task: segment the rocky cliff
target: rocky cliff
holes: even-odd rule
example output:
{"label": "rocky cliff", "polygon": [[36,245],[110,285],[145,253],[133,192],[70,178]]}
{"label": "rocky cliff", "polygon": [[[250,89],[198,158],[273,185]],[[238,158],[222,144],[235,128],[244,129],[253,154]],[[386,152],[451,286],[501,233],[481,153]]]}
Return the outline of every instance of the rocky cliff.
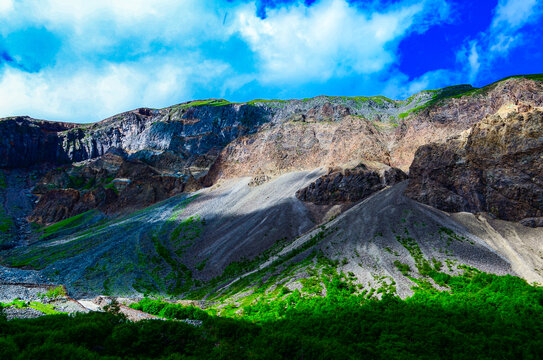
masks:
{"label": "rocky cliff", "polygon": [[[0,120],[3,142],[5,184],[0,180],[0,208],[19,209],[17,198],[26,200],[20,212],[6,212],[5,216],[20,219],[9,227],[29,231],[29,238],[6,244],[0,254],[0,263],[11,268],[32,268],[53,281],[66,284],[81,296],[107,292],[121,294],[167,294],[188,297],[243,292],[252,286],[261,289],[262,281],[277,281],[276,286],[305,289],[308,277],[326,257],[359,284],[376,289],[397,284],[400,296],[410,294],[413,285],[433,268],[455,274],[471,266],[487,272],[520,274],[530,281],[542,281],[541,228],[529,228],[514,222],[496,220],[486,214],[447,214],[421,202],[449,211],[487,212],[501,218],[537,226],[541,221],[541,156],[542,82],[516,77],[479,89],[463,86],[423,92],[401,102],[380,97],[352,98],[321,96],[312,99],[257,101],[237,105],[221,100],[196,101],[163,109],[138,109],[89,125],[56,124],[25,118]],[[414,155],[409,186],[400,168],[407,169]],[[31,227],[24,219],[30,213],[30,221],[49,226]],[[12,167],[42,165],[34,169]],[[8,149],[11,140],[18,150]]]}
{"label": "rocky cliff", "polygon": [[[401,102],[380,104],[383,108],[372,117],[357,114],[354,104],[337,104],[338,99],[325,97],[316,98],[314,107],[304,108],[305,113],[299,113],[300,107],[290,110],[293,115],[286,116],[284,112],[278,112],[281,116],[275,115],[274,122],[264,125],[258,132],[239,137],[224,148],[211,169],[208,184],[223,178],[263,173],[271,176],[295,170],[310,169],[321,166],[355,165],[362,160],[375,161],[407,171],[418,147],[461,133],[488,115],[494,114],[503,106],[543,106],[543,82],[521,78],[512,78],[479,89],[463,86],[423,92]],[[388,115],[395,111],[395,116]]]}
{"label": "rocky cliff", "polygon": [[[41,180],[35,192],[41,198],[32,219],[41,223],[53,222],[92,207],[115,213],[148,205],[182,191],[211,185],[229,178],[248,176],[265,179],[293,171],[310,170],[320,167],[352,167],[362,162],[372,162],[407,170],[418,147],[460,133],[487,116],[506,106],[543,106],[543,82],[515,77],[478,89],[463,85],[432,91],[423,91],[403,101],[390,100],[384,97],[351,97],[323,96],[299,100],[257,100],[241,104],[230,103],[224,100],[209,100],[195,101],[161,109],[143,108],[123,113],[94,124],[82,125],[50,122],[23,117],[0,119],[0,168],[26,168],[37,165],[53,168],[52,173]],[[123,175],[119,166],[100,160],[109,153],[116,154],[128,175]],[[57,196],[70,198],[70,205],[61,212],[53,207]],[[80,181],[84,185],[78,185],[69,179]],[[58,174],[57,165],[64,165]]]}
{"label": "rocky cliff", "polygon": [[0,168],[24,167],[44,163],[55,165],[82,161],[99,157],[111,149],[116,148],[132,154],[144,150],[164,151],[170,150],[190,164],[216,147],[222,147],[240,135],[256,130],[260,124],[269,120],[260,107],[251,106],[239,106],[227,105],[223,106],[205,105],[192,107],[183,105],[159,110],[143,108],[121,114],[92,125],[83,125],[56,123],[35,120],[27,117],[21,118],[9,118],[0,120],[0,134],[3,142],[0,148],[4,156]]}
{"label": "rocky cliff", "polygon": [[415,152],[419,147],[432,142],[440,141],[468,129],[488,115],[492,115],[505,106],[517,106],[527,105],[535,107],[543,105],[543,81],[517,77],[499,81],[479,89],[473,89],[466,92],[442,98],[438,96],[415,111],[411,112],[397,129],[391,151],[391,164],[404,170],[408,169],[413,159]]}
{"label": "rocky cliff", "polygon": [[540,110],[530,110],[525,106],[514,106],[505,108],[501,113],[487,117],[467,131],[442,143],[433,143],[420,147],[410,168],[410,182],[405,194],[416,200],[450,212],[466,211],[471,212],[487,212],[501,219],[516,221],[533,226],[543,226],[543,114]]}

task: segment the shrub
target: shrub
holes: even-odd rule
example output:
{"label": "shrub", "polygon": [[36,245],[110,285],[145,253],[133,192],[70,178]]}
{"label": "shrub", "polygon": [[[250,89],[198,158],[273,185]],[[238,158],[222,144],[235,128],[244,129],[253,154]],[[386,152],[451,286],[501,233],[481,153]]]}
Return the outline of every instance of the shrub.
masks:
{"label": "shrub", "polygon": [[45,295],[46,296],[53,299],[67,296],[67,294],[65,288],[62,286],[58,286],[48,290]]}

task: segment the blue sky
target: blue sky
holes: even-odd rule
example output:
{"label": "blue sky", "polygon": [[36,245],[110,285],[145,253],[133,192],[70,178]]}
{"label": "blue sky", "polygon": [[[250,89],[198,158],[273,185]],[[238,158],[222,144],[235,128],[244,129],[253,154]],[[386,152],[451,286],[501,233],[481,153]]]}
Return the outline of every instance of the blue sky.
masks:
{"label": "blue sky", "polygon": [[543,72],[543,5],[535,0],[454,1],[450,0],[395,1],[321,0],[93,0],[0,0],[0,116],[24,115],[53,120],[84,122],[96,121],[123,111],[143,106],[162,107],[194,99],[223,98],[238,102],[259,98],[302,98],[324,94],[352,96],[381,94],[399,100],[417,91],[462,83],[480,86],[510,75]]}

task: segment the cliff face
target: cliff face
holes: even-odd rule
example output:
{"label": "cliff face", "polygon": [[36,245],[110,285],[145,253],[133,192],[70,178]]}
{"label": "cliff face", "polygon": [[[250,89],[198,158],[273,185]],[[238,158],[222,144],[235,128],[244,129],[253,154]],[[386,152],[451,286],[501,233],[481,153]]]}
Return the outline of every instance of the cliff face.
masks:
{"label": "cliff face", "polygon": [[[228,283],[259,260],[277,264],[268,254],[280,257],[296,250],[289,262],[302,260],[296,256],[320,251],[342,265],[343,272],[354,272],[363,285],[390,275],[406,295],[413,284],[397,267],[396,263],[408,264],[415,275],[421,262],[413,255],[411,241],[418,241],[424,259],[449,265],[449,260],[497,273],[511,272],[503,257],[480,240],[513,246],[506,250],[530,281],[540,281],[541,257],[541,230],[464,213],[446,214],[411,199],[449,211],[489,212],[500,218],[535,226],[543,224],[543,114],[537,108],[543,106],[543,83],[525,79],[511,79],[480,89],[464,87],[423,92],[401,102],[380,97],[366,98],[319,97],[312,99],[285,101],[257,101],[237,105],[220,100],[198,101],[163,109],[138,109],[89,125],[58,124],[24,118],[0,120],[2,168],[48,165],[38,169],[7,170],[7,190],[17,186],[26,191],[5,191],[0,184],[0,208],[19,208],[15,199],[27,198],[21,212],[5,214],[20,221],[11,227],[28,236],[0,255],[1,264],[33,267],[86,295],[111,289],[129,294],[158,293],[186,294],[227,271]],[[25,219],[46,225],[89,211],[82,216],[34,233]],[[405,173],[395,167],[407,168],[415,154],[408,186]],[[523,257],[533,259],[533,269],[525,267]],[[29,180],[22,184],[17,173],[25,173]],[[271,275],[283,270],[274,266]],[[40,201],[30,194],[30,186]]]}
{"label": "cliff face", "polygon": [[224,148],[219,157],[212,167],[207,178],[207,184],[211,184],[222,178],[230,178],[238,176],[248,176],[256,174],[277,175],[292,171],[312,169],[323,166],[330,167],[351,163],[355,165],[363,160],[373,161],[386,164],[390,163],[390,156],[386,145],[387,139],[387,133],[382,131],[371,122],[362,118],[348,115],[335,122],[321,122],[291,121],[273,126],[267,126],[257,133],[239,138]]}
{"label": "cliff face", "polygon": [[391,165],[407,170],[413,160],[415,152],[419,147],[432,142],[442,141],[448,137],[456,135],[463,131],[468,129],[488,115],[494,114],[501,108],[509,105],[543,106],[543,82],[520,78],[512,78],[492,84],[482,88],[469,91],[461,96],[457,95],[433,102],[419,111],[411,113],[396,131],[394,143],[391,152]]}
{"label": "cliff face", "polygon": [[432,99],[432,94],[423,91],[408,101],[394,101],[381,96],[348,98],[344,97],[323,96],[300,100],[258,100],[243,104],[235,104],[222,100],[195,101],[161,109],[142,108],[120,114],[94,124],[74,124],[51,122],[24,117],[0,119],[0,156],[0,168],[22,168],[45,163],[54,165],[72,163],[99,157],[112,148],[121,149],[131,154],[141,151],[170,151],[186,159],[190,163],[198,163],[199,158],[211,152],[216,156],[221,149],[238,137],[256,133],[263,124],[269,123],[271,127],[290,122],[317,123],[338,122],[350,115],[374,121],[389,123],[399,116]]}
{"label": "cliff face", "polygon": [[[221,156],[221,162],[227,166],[239,158],[236,146],[246,146],[249,142],[253,148],[245,152],[254,158],[249,161],[257,164],[262,153],[268,153],[270,149],[262,140],[275,142],[279,137],[291,143],[288,147],[298,151],[315,150],[308,145],[317,141],[326,144],[345,142],[345,137],[357,135],[358,130],[375,137],[382,148],[373,152],[382,154],[377,156],[366,148],[361,151],[346,149],[355,155],[355,162],[361,155],[407,170],[415,151],[419,146],[465,130],[484,117],[497,111],[502,105],[522,103],[538,107],[543,101],[543,86],[541,82],[524,79],[511,79],[477,90],[463,85],[434,92],[424,91],[404,101],[394,101],[381,96],[352,98],[324,96],[309,99],[282,101],[255,101],[244,104],[234,104],[221,100],[198,101],[161,109],[142,108],[117,115],[95,124],[87,125],[50,122],[21,117],[0,120],[0,168],[27,167],[44,163],[55,165],[82,161],[99,157],[112,148],[121,149],[129,154],[151,162],[157,154],[167,151],[183,159],[183,166],[192,166],[198,171],[206,171],[224,147],[239,138],[239,144],[232,144]],[[267,163],[253,165],[254,169],[270,167]],[[344,161],[344,159],[335,159],[336,152],[330,161]],[[453,96],[437,101],[442,95]],[[228,171],[223,169],[224,176],[230,176]],[[456,95],[468,91],[465,96]],[[350,130],[351,124],[357,131]]]}
{"label": "cliff face", "polygon": [[539,109],[522,112],[523,108],[515,108],[510,114],[497,114],[486,118],[461,135],[442,143],[434,143],[423,146],[418,149],[410,169],[410,182],[405,194],[416,200],[450,212],[466,211],[471,212],[488,212],[501,219],[516,221],[533,226],[543,226],[543,152],[543,114]]}
{"label": "cliff face", "polygon": [[0,147],[3,157],[0,166],[4,168],[26,167],[43,163],[49,163],[53,165],[83,161],[101,156],[111,149],[116,148],[132,153],[142,150],[170,150],[193,161],[216,147],[222,147],[240,135],[255,130],[260,124],[269,120],[264,111],[257,106],[206,106],[182,108],[169,108],[160,110],[140,109],[124,113],[92,125],[83,125],[56,123],[35,120],[30,118],[11,118],[0,121],[0,134],[3,142]]}
{"label": "cliff face", "polygon": [[[182,191],[211,185],[221,180],[243,176],[258,176],[264,179],[293,171],[310,170],[319,167],[352,167],[361,162],[372,162],[407,170],[417,149],[421,146],[457,135],[505,106],[535,107],[543,105],[543,82],[526,79],[508,79],[477,90],[468,86],[457,86],[434,91],[424,91],[404,101],[395,101],[380,96],[351,98],[328,96],[299,100],[259,100],[237,105],[223,100],[196,101],[161,109],[142,108],[117,115],[95,124],[83,125],[50,122],[19,117],[0,120],[0,168],[24,168],[45,164],[50,167],[64,165],[63,181],[59,182],[48,176],[41,181],[37,193],[47,203],[39,203],[37,209],[43,209],[33,217],[43,223],[61,219],[54,210],[55,195],[43,196],[50,190],[72,189],[80,194],[68,197],[75,201],[67,215],[73,215],[89,205],[117,213],[124,205],[129,209],[150,204]],[[117,189],[119,193],[114,203],[125,204],[116,208],[103,201],[79,203],[87,192],[100,191],[97,187],[111,185],[110,178],[130,181],[129,186]],[[121,156],[124,167],[143,168],[144,177],[122,175],[107,162],[94,161],[109,153]],[[85,178],[86,189],[78,187],[66,180],[70,177]],[[149,195],[144,198],[130,196],[143,189]],[[116,197],[111,195],[90,198],[109,199]]]}
{"label": "cliff face", "polygon": [[[289,115],[283,109],[273,116],[274,121],[264,126],[258,132],[238,138],[224,148],[211,169],[208,184],[214,183],[221,178],[259,174],[275,175],[295,170],[310,169],[321,166],[354,165],[363,160],[377,161],[407,171],[418,147],[456,135],[468,129],[486,116],[495,113],[503,106],[543,106],[543,83],[527,79],[509,79],[480,89],[475,89],[462,86],[443,92],[444,98],[426,91],[405,101],[401,105],[383,102],[381,110],[375,106],[373,114],[367,110],[362,111],[352,103],[338,104],[338,99],[323,97],[315,98],[312,108],[303,102],[288,105]],[[375,116],[363,117],[357,111]],[[393,113],[397,115],[391,119],[387,116]],[[462,95],[456,93],[468,90]]]}
{"label": "cliff face", "polygon": [[13,117],[4,119],[0,121],[0,168],[23,168],[42,163],[65,163],[71,161],[61,149],[59,133],[65,132],[71,129],[76,129],[78,125],[35,120],[27,117]]}

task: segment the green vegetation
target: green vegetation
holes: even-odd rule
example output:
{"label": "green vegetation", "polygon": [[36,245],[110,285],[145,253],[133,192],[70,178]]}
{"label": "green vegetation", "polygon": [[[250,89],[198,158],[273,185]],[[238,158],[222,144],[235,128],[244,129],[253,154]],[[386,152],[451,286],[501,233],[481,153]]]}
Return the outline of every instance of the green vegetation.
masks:
{"label": "green vegetation", "polygon": [[288,100],[274,99],[256,99],[246,102],[247,105],[265,104],[269,105],[272,104],[279,104],[288,103]]}
{"label": "green vegetation", "polygon": [[[321,96],[331,101],[337,103],[348,104],[356,108],[361,108],[363,104],[370,102],[379,105],[383,105],[386,103],[395,104],[395,101],[381,95],[376,96],[356,96],[352,97],[344,96]],[[320,97],[307,98],[301,99],[302,102],[306,102],[314,100]]]}
{"label": "green vegetation", "polygon": [[[408,251],[414,260],[418,271],[421,275],[425,276],[429,274],[433,269],[430,263],[424,256],[416,240],[409,236],[403,236],[397,235],[396,237],[397,241],[401,243]],[[400,269],[396,263],[395,261],[395,265]]]}
{"label": "green vegetation", "polygon": [[353,97],[337,96],[332,97],[330,98],[342,100],[344,102],[353,101],[357,103],[373,102],[379,105],[383,105],[386,103],[394,103],[394,101],[384,96],[379,95],[377,96],[370,96],[372,97],[360,96]]}
{"label": "green vegetation", "polygon": [[32,301],[28,302],[16,299],[9,303],[0,303],[0,309],[8,307],[15,307],[20,309],[27,308],[31,308],[39,311],[44,314],[49,315],[61,314],[63,313],[55,310],[54,309],[53,305],[40,303],[42,302]]}
{"label": "green vegetation", "polygon": [[428,103],[425,104],[417,107],[416,107],[407,111],[408,112],[400,113],[398,116],[398,118],[402,119],[407,117],[410,114],[418,111],[423,109],[428,106]]}
{"label": "green vegetation", "polygon": [[155,315],[168,319],[172,319],[183,320],[187,319],[196,320],[207,320],[211,317],[207,312],[193,306],[183,306],[178,304],[174,304],[154,299],[144,298],[137,303],[130,305],[131,308]]}
{"label": "green vegetation", "polygon": [[181,245],[181,249],[184,251],[188,246],[192,245],[192,242],[199,237],[205,222],[199,215],[195,215],[182,220],[178,225],[172,232],[170,236],[170,240],[173,244],[177,245]]}
{"label": "green vegetation", "polygon": [[411,269],[409,265],[403,263],[398,260],[396,260],[395,259],[394,264],[397,268],[404,276],[408,276]]}
{"label": "green vegetation", "polygon": [[48,290],[45,295],[46,296],[49,298],[53,298],[53,299],[67,296],[67,294],[65,288],[62,286],[58,286]]}
{"label": "green vegetation", "polygon": [[385,292],[380,300],[375,297],[376,289],[357,295],[347,281],[336,279],[326,283],[327,297],[305,295],[297,290],[277,290],[275,299],[256,300],[250,305],[239,307],[228,315],[216,316],[217,309],[203,310],[146,298],[132,307],[170,319],[196,319],[204,321],[202,326],[194,326],[178,321],[144,321],[133,323],[114,313],[94,313],[71,316],[53,315],[37,319],[6,321],[0,317],[0,358],[7,360],[16,359],[62,359],[66,358],[89,359],[105,358],[112,359],[350,359],[521,359],[537,359],[543,352],[543,289],[531,286],[519,278],[466,271],[462,277],[433,272],[430,277],[450,291],[440,291],[419,287],[413,296],[404,300]]}
{"label": "green vegetation", "polygon": [[0,189],[5,189],[7,186],[7,181],[3,172],[0,169]]}
{"label": "green vegetation", "polygon": [[[543,81],[543,74],[532,74],[528,75],[517,75],[504,78],[481,88],[475,88],[469,85],[459,85],[446,87],[442,89],[432,90],[426,90],[422,92],[433,93],[432,99],[424,104],[406,112],[399,114],[399,118],[406,118],[410,113],[418,111],[438,103],[443,100],[449,98],[459,98],[465,96],[472,96],[482,94],[484,94],[493,88],[499,83],[512,78],[521,78],[539,81]],[[410,103],[413,97],[411,97],[406,100],[406,105]]]}
{"label": "green vegetation", "polygon": [[[11,218],[7,215],[2,206],[1,204],[0,207],[0,234],[7,234],[13,227],[13,222]],[[3,238],[4,235],[1,237]]]}
{"label": "green vegetation", "polygon": [[197,270],[202,271],[205,267],[208,259],[207,258],[197,264],[196,267]]}
{"label": "green vegetation", "polygon": [[28,306],[29,307],[39,311],[47,315],[51,315],[60,314],[63,312],[56,311],[53,306],[49,304],[45,304],[38,302],[30,302]]}
{"label": "green vegetation", "polygon": [[[279,284],[279,278],[275,273],[281,273],[283,280],[296,270],[306,267],[316,257],[317,253],[314,249],[303,261],[297,262],[293,261],[299,257],[305,258],[301,254],[309,251],[326,237],[332,230],[321,226],[319,231],[312,236],[302,245],[280,256],[276,256],[284,247],[287,241],[286,238],[277,241],[275,245],[257,257],[251,260],[243,258],[239,261],[230,263],[224,270],[221,275],[213,279],[203,286],[194,290],[188,294],[189,298],[198,298],[207,294],[212,296],[210,298],[217,300],[225,299],[234,294],[252,287],[258,283],[259,291],[263,291],[271,288]],[[232,283],[225,292],[216,292],[216,289],[219,285],[228,283],[240,275],[245,274],[254,270],[251,274],[243,277]],[[259,265],[275,257],[273,262],[268,266],[262,269],[258,269]]]}
{"label": "green vegetation", "polygon": [[[436,103],[446,98],[459,97],[469,94],[477,90],[470,85],[454,85],[456,86],[451,86],[440,89],[432,90],[425,90],[420,93],[426,93],[431,95],[431,99],[423,104],[415,107],[405,112],[399,114],[398,118],[402,119],[405,118],[412,113],[415,113]],[[410,97],[404,101],[404,106],[410,105],[418,94],[415,94]],[[419,98],[415,105],[419,103],[423,99]]]}
{"label": "green vegetation", "polygon": [[40,235],[40,239],[44,239],[49,237],[61,231],[74,228],[88,221],[97,214],[97,210],[90,210],[85,212],[63,220],[42,229],[42,234]]}
{"label": "green vegetation", "polygon": [[209,99],[207,100],[198,100],[174,106],[173,108],[176,109],[184,109],[192,107],[203,106],[222,106],[234,104],[224,99]]}

